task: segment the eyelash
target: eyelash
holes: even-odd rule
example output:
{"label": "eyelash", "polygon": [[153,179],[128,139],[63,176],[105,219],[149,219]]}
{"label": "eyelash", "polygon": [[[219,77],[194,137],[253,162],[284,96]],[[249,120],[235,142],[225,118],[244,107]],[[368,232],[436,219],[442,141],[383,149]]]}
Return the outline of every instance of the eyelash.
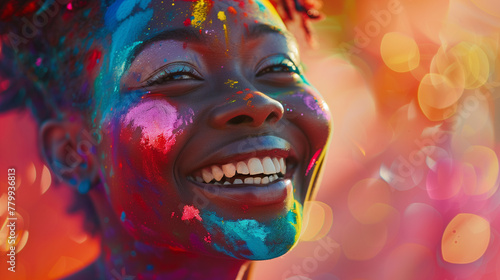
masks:
{"label": "eyelash", "polygon": [[[145,86],[161,85],[172,81],[193,80],[203,80],[198,72],[192,67],[188,65],[182,64],[171,66],[160,70],[145,82]],[[296,65],[291,61],[287,58],[280,57],[269,60],[262,66],[260,71],[256,75],[256,77],[260,77],[266,74],[271,73],[295,73],[300,75],[300,71]],[[189,79],[175,79],[180,76],[189,76]]]}
{"label": "eyelash", "polygon": [[267,62],[264,66],[260,67],[262,70],[259,71],[256,76],[259,77],[264,75],[268,73],[295,73],[300,75],[300,71],[296,65],[291,61],[287,58],[276,58]]}
{"label": "eyelash", "polygon": [[[200,77],[199,73],[190,66],[180,64],[182,65],[176,65],[172,67],[166,67],[165,69],[161,70],[156,74],[148,80],[146,82],[146,86],[159,85],[167,83],[172,81],[193,80],[204,80]],[[175,79],[175,77],[183,76],[184,75],[189,76],[189,79]],[[168,69],[173,68],[175,69]]]}

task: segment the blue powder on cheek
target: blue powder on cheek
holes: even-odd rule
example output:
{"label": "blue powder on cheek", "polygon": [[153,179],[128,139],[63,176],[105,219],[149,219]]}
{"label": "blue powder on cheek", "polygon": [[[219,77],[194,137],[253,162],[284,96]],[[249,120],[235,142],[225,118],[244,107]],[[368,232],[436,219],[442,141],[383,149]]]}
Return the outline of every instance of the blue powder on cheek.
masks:
{"label": "blue powder on cheek", "polygon": [[122,222],[124,222],[126,218],[126,215],[124,211],[122,211],[121,216],[120,218]]}

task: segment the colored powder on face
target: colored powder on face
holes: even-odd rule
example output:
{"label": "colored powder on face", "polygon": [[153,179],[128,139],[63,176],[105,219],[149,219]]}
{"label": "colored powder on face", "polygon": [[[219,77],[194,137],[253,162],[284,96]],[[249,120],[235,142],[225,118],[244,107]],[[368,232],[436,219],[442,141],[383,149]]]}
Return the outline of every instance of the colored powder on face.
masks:
{"label": "colored powder on face", "polygon": [[209,232],[208,235],[204,237],[204,241],[208,243],[211,243],[211,236]]}
{"label": "colored powder on face", "polygon": [[200,0],[194,5],[192,14],[193,18],[194,19],[190,21],[192,26],[197,28],[201,27],[201,26],[206,19],[208,12],[208,5],[207,1],[204,0]]}
{"label": "colored powder on face", "polygon": [[235,85],[238,84],[238,81],[234,81],[234,80],[229,79],[224,83],[230,86],[228,87],[234,88]]}
{"label": "colored powder on face", "polygon": [[307,176],[310,171],[316,162],[321,153],[322,149],[320,149],[316,151],[314,155],[310,161],[309,165],[308,165],[305,175]]}
{"label": "colored powder on face", "polygon": [[178,114],[177,109],[165,100],[155,100],[142,103],[133,108],[124,116],[123,123],[124,126],[132,125],[133,128],[141,127],[142,133],[141,143],[155,146],[159,149],[163,149],[164,153],[168,152],[171,146],[175,144],[175,135],[179,128],[184,122]]}
{"label": "colored powder on face", "polygon": [[119,21],[121,21],[130,15],[132,11],[136,5],[137,0],[125,0],[122,2],[121,3],[116,12],[116,19]]}
{"label": "colored powder on face", "polygon": [[126,218],[126,216],[125,212],[122,211],[121,216],[120,218],[122,222],[124,222]]}
{"label": "colored powder on face", "polygon": [[228,9],[228,13],[229,12],[236,15],[237,13],[237,12],[231,5]]}
{"label": "colored powder on face", "polygon": [[[224,11],[219,11],[218,14],[218,18],[222,23],[223,21],[223,26],[225,37],[226,46],[230,45],[229,44],[228,33],[227,27],[225,23],[226,23],[226,19],[227,19],[226,15]],[[227,50],[228,52],[228,49]]]}
{"label": "colored powder on face", "polygon": [[226,20],[226,16],[224,11],[219,11],[218,14],[218,19],[223,22],[227,21]]}
{"label": "colored powder on face", "polygon": [[242,99],[246,101],[250,99],[251,98],[253,98],[253,94],[249,93]]}
{"label": "colored powder on face", "polygon": [[184,220],[191,220],[194,218],[195,218],[200,221],[202,221],[202,219],[199,214],[199,210],[197,209],[193,206],[185,205],[183,209],[183,214],[181,219]]}

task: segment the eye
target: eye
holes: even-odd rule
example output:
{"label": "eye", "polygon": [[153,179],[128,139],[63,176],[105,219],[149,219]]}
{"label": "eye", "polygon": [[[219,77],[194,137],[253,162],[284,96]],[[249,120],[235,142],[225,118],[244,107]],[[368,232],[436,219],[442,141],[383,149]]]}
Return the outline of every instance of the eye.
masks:
{"label": "eye", "polygon": [[296,74],[301,75],[300,71],[296,65],[287,57],[283,55],[275,56],[266,59],[258,65],[256,77],[261,77],[267,74],[280,73]]}
{"label": "eye", "polygon": [[187,63],[183,63],[175,62],[167,65],[154,72],[150,77],[145,80],[144,85],[145,86],[164,85],[177,82],[193,80],[198,81],[202,81],[203,79],[198,71],[196,71],[195,67]]}

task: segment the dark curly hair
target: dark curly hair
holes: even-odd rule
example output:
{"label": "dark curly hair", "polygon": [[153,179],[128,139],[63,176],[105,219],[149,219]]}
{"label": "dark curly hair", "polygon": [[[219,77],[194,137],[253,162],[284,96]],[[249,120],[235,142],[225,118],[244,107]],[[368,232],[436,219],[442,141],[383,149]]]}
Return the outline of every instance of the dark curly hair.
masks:
{"label": "dark curly hair", "polygon": [[[92,39],[90,34],[99,32],[99,27],[103,25],[102,17],[97,16],[110,4],[111,0],[92,1],[88,0],[8,0],[0,2],[0,113],[12,110],[29,109],[39,124],[47,120],[60,118],[63,109],[78,110],[82,112],[91,105],[92,100],[88,83],[82,79],[80,73],[94,66],[101,52],[92,49]],[[286,24],[298,18],[301,22],[306,38],[312,42],[311,21],[323,18],[319,10],[322,3],[318,0],[270,0]],[[84,211],[87,220],[84,226],[89,233],[96,233],[98,229],[96,213],[88,196],[75,190],[75,197],[69,212]],[[80,46],[85,46],[90,50],[84,54],[78,52]],[[64,79],[59,78],[62,71],[64,71]]]}

